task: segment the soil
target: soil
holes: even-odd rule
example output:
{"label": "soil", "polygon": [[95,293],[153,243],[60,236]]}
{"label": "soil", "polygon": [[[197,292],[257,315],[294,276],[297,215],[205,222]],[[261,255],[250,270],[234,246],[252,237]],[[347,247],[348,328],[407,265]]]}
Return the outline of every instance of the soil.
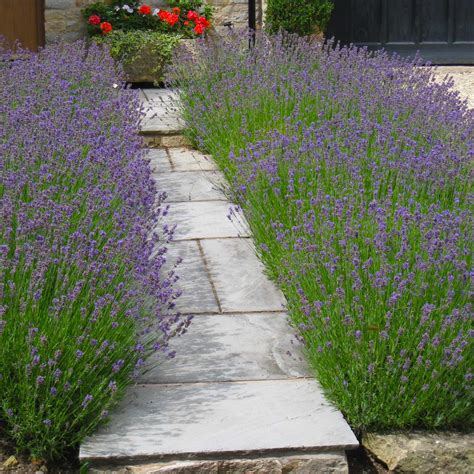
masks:
{"label": "soil", "polygon": [[349,474],[385,474],[390,472],[386,467],[373,458],[367,450],[361,446],[358,449],[346,452],[349,468]]}
{"label": "soil", "polygon": [[56,464],[47,464],[41,460],[32,460],[18,454],[15,450],[12,444],[7,441],[2,435],[0,425],[0,473],[17,474],[78,474],[80,471],[77,459],[77,452],[72,452],[68,458],[61,462]]}

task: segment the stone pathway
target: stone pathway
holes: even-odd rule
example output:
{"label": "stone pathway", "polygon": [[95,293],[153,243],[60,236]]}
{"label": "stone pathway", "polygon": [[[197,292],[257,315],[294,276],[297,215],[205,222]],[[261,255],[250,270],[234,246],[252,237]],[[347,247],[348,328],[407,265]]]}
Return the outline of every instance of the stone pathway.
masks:
{"label": "stone pathway", "polygon": [[[328,472],[347,472],[345,450],[358,447],[357,440],[340,413],[327,402],[292,339],[292,331],[288,325],[284,297],[264,273],[262,265],[255,255],[245,223],[231,222],[227,216],[231,205],[222,191],[225,179],[208,156],[182,146],[169,146],[183,143],[182,132],[173,95],[166,91],[143,90],[143,100],[150,109],[142,128],[149,145],[159,147],[147,150],[158,189],[167,191],[171,205],[170,219],[178,224],[176,240],[169,248],[170,260],[183,257],[179,270],[183,295],[178,304],[180,311],[196,315],[188,333],[172,341],[172,348],[178,353],[175,359],[160,362],[156,368],[144,375],[115,411],[109,424],[83,443],[80,450],[80,460],[89,462],[93,472],[249,472]],[[128,466],[129,471],[120,471],[120,467]]]}
{"label": "stone pathway", "polygon": [[[255,255],[245,223],[230,222],[227,216],[231,205],[222,191],[227,183],[210,158],[186,147],[174,93],[151,88],[140,92],[148,112],[142,128],[154,177],[159,189],[167,191],[172,208],[171,217],[178,225],[176,240],[169,249],[170,261],[182,256],[180,283],[184,293],[178,304],[181,312],[195,315],[188,334],[171,342],[178,355],[172,360],[162,361],[133,387],[113,415],[111,423],[83,443],[80,450],[80,460],[89,462],[90,472],[244,473],[249,472],[279,473],[284,472],[348,472],[344,451],[358,446],[357,440],[339,412],[329,405],[292,340],[282,295],[266,277],[261,264]],[[453,75],[456,89],[474,105],[474,67],[439,67],[437,73],[440,77],[448,73]]]}

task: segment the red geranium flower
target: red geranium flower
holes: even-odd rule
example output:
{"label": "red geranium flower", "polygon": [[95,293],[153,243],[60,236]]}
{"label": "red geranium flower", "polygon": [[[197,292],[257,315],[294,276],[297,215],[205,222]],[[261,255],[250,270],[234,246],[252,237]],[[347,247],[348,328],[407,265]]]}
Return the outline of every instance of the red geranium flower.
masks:
{"label": "red geranium flower", "polygon": [[151,7],[145,4],[139,7],[138,12],[142,14],[143,15],[150,15],[152,12]]}
{"label": "red geranium flower", "polygon": [[187,16],[188,20],[192,21],[196,21],[199,17],[199,15],[196,11],[190,10],[189,12],[188,10]]}
{"label": "red geranium flower", "polygon": [[100,25],[101,31],[102,29],[103,34],[107,34],[111,32],[113,28],[112,29],[112,25],[108,22],[102,22]]}
{"label": "red geranium flower", "polygon": [[205,28],[200,24],[196,24],[196,26],[194,28],[194,32],[199,35],[204,33]]}
{"label": "red geranium flower", "polygon": [[178,7],[173,7],[175,8],[172,8],[173,13],[177,15],[180,15],[181,11],[182,10]]}
{"label": "red geranium flower", "polygon": [[179,20],[179,16],[178,15],[161,9],[158,15],[161,20],[167,22],[170,26],[174,26]]}
{"label": "red geranium flower", "polygon": [[101,21],[100,17],[97,15],[91,15],[88,19],[88,23],[91,25],[99,25]]}
{"label": "red geranium flower", "polygon": [[170,13],[169,12],[164,10],[160,10],[158,14],[159,18],[163,21],[167,21],[169,17]]}
{"label": "red geranium flower", "polygon": [[166,21],[167,21],[170,26],[174,26],[179,20],[179,16],[178,15],[174,13],[170,13]]}
{"label": "red geranium flower", "polygon": [[198,19],[196,21],[197,24],[201,25],[205,28],[208,28],[210,25],[210,23],[205,17],[201,16],[202,17],[198,17]]}

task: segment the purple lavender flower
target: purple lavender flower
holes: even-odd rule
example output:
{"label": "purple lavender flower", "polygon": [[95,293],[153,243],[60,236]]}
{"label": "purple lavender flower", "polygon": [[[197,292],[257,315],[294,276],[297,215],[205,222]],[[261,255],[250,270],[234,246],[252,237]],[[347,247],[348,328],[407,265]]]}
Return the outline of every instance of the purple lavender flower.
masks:
{"label": "purple lavender flower", "polygon": [[86,408],[89,403],[93,400],[93,396],[89,394],[87,394],[84,398],[84,399],[81,404],[82,408]]}
{"label": "purple lavender flower", "polygon": [[[404,59],[328,42],[324,44],[286,36],[258,34],[255,47],[249,52],[247,38],[232,33],[217,40],[198,42],[196,56],[179,55],[171,68],[171,79],[181,90],[184,118],[195,141],[215,159],[229,181],[233,200],[243,211],[253,233],[257,252],[287,298],[293,326],[298,329],[311,363],[329,397],[338,405],[352,424],[360,429],[465,426],[472,396],[472,381],[464,379],[473,363],[472,314],[472,164],[474,145],[474,114],[451,88],[452,81],[435,79],[432,68],[422,67],[421,58]],[[375,369],[378,377],[367,377]],[[432,375],[436,383],[425,382]]]}
{"label": "purple lavender flower", "polygon": [[[162,255],[173,235],[164,218],[168,211],[165,203],[156,201],[157,190],[138,133],[142,112],[137,91],[124,87],[118,79],[121,73],[106,49],[79,42],[48,47],[37,54],[22,52],[20,60],[1,49],[0,68],[0,313],[0,389],[3,405],[19,407],[15,422],[5,421],[5,432],[39,455],[58,457],[69,446],[88,434],[101,422],[101,410],[110,408],[155,350],[166,352],[169,338],[184,331],[188,322],[171,309],[179,293],[174,272],[164,272]],[[50,437],[32,440],[31,432],[40,432],[45,419],[52,421]],[[113,383],[114,390],[103,390]]]}

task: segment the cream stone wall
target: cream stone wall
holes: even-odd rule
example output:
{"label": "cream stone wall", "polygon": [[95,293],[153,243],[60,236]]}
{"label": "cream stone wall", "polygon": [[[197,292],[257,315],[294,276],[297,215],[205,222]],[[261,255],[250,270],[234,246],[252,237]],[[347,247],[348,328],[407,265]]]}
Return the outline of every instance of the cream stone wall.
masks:
{"label": "cream stone wall", "polygon": [[[45,20],[46,42],[49,43],[61,40],[71,41],[83,37],[86,32],[86,27],[80,13],[81,8],[90,3],[92,3],[97,0],[45,0]],[[218,31],[223,28],[222,24],[227,21],[231,21],[236,27],[243,27],[247,25],[248,17],[248,0],[210,0],[207,2],[215,7],[214,25]],[[262,11],[266,3],[266,0],[257,0],[257,21],[261,25],[263,15]],[[162,6],[166,4],[163,0],[148,0],[148,4],[155,6]]]}

